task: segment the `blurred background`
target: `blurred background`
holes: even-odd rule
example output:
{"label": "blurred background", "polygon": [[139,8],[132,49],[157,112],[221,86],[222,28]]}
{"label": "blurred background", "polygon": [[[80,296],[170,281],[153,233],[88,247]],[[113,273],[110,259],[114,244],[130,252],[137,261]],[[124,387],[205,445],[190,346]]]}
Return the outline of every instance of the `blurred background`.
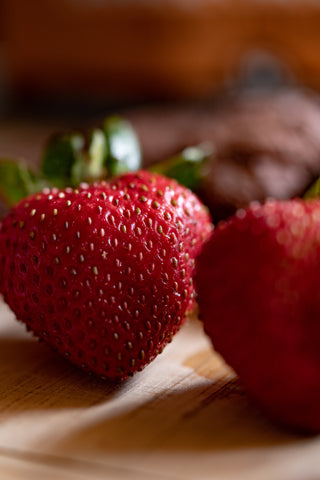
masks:
{"label": "blurred background", "polygon": [[267,196],[286,197],[302,193],[320,172],[320,120],[317,91],[320,87],[320,3],[315,1],[261,0],[46,0],[39,1],[0,0],[0,153],[1,157],[22,158],[34,164],[40,161],[45,140],[52,132],[66,128],[86,128],[98,124],[105,115],[117,112],[130,119],[139,136],[145,164],[167,158],[189,145],[205,141],[211,141],[215,150],[213,173],[204,198],[217,213],[217,218],[224,216],[253,199],[263,200]]}
{"label": "blurred background", "polygon": [[251,58],[261,51],[276,58],[301,81],[317,88],[320,84],[317,45],[319,38],[320,5],[316,1],[244,0],[80,0],[52,0],[25,2],[21,0],[0,0],[3,82],[8,82],[12,94],[34,102],[53,100],[59,104],[74,102],[119,103],[157,99],[177,99],[211,97],[218,88],[235,77]]}

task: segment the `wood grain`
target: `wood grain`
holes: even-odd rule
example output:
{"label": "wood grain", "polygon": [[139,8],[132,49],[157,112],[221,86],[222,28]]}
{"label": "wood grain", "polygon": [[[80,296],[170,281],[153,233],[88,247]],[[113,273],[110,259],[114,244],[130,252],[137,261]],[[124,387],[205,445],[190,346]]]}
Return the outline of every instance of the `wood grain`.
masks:
{"label": "wood grain", "polygon": [[320,442],[318,437],[305,437],[292,434],[271,424],[247,398],[235,375],[213,351],[197,320],[192,318],[160,356],[142,372],[122,384],[110,384],[84,374],[25,332],[24,326],[16,321],[14,316],[4,304],[0,302],[0,462],[1,480],[32,479],[130,479],[181,480],[187,479],[306,480],[320,478]]}

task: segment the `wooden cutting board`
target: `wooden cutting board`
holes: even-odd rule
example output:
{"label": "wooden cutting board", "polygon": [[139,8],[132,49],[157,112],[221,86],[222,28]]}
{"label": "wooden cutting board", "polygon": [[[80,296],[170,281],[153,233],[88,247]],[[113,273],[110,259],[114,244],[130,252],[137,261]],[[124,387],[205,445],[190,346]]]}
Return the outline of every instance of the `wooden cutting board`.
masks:
{"label": "wooden cutting board", "polygon": [[173,341],[157,359],[143,371],[124,383],[115,385],[92,378],[71,365],[44,345],[37,343],[0,300],[0,480],[68,479],[157,480],[216,480],[315,480],[320,478],[320,438],[316,436],[297,436],[272,425],[247,398],[235,375],[212,350],[198,320],[190,319]]}

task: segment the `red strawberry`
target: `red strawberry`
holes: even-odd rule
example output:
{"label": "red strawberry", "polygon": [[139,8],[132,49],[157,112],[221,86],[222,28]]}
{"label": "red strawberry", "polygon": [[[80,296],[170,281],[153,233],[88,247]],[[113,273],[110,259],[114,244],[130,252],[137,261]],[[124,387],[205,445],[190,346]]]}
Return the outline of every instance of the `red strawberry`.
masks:
{"label": "red strawberry", "polygon": [[272,417],[290,426],[316,431],[320,429],[320,287],[319,282],[320,260],[320,201],[270,201],[264,205],[254,204],[246,210],[241,210],[228,221],[220,224],[200,255],[197,267],[196,284],[199,294],[199,306],[205,329],[217,350],[235,370],[250,393]]}
{"label": "red strawberry", "polygon": [[184,235],[183,225],[178,225],[174,207],[164,202],[159,206],[153,191],[136,194],[141,186],[124,187],[125,181],[123,177],[121,187],[107,185],[85,188],[47,191],[27,199],[14,208],[3,221],[0,234],[0,261],[2,268],[2,281],[1,290],[6,301],[15,313],[34,333],[82,368],[111,379],[124,378],[142,368],[155,357],[170,340],[183,322],[186,309],[193,291],[192,282],[193,260],[183,243]]}

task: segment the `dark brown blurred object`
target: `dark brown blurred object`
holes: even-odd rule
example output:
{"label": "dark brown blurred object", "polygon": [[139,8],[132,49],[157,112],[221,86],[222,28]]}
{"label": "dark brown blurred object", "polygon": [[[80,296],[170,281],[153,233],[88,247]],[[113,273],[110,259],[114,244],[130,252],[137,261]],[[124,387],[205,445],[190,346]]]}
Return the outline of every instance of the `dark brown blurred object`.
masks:
{"label": "dark brown blurred object", "polygon": [[265,50],[279,57],[300,80],[316,88],[320,88],[320,64],[318,50],[320,39],[320,3],[309,0],[305,1],[211,0],[98,1],[50,0],[39,2],[28,2],[24,0],[2,0],[5,8],[4,24],[5,28],[7,63],[15,91],[34,97],[52,95],[57,98],[77,97],[113,99],[180,98],[208,96],[235,73],[242,59],[249,51],[260,49]]}
{"label": "dark brown blurred object", "polygon": [[244,94],[215,108],[193,109],[150,109],[129,113],[129,117],[140,135],[146,163],[159,161],[177,152],[186,146],[209,140],[215,145],[216,153],[209,167],[199,195],[209,206],[215,220],[226,217],[253,200],[263,201],[266,197],[288,198],[302,194],[310,184],[320,173],[320,101],[316,95],[296,90],[286,90],[266,93]]}

